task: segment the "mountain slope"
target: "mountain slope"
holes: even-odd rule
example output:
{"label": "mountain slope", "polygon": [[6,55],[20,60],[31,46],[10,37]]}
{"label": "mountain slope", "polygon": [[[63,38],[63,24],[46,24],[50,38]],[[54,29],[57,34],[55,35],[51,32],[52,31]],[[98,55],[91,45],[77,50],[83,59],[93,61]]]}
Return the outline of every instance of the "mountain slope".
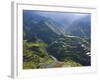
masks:
{"label": "mountain slope", "polygon": [[88,41],[84,39],[78,37],[72,36],[61,36],[60,38],[52,43],[47,47],[47,51],[48,51],[50,55],[52,55],[58,59],[60,61],[72,60],[77,62],[85,66],[91,65],[90,64],[90,56],[85,53],[91,52],[90,51],[90,45]]}
{"label": "mountain slope", "polygon": [[66,33],[70,35],[77,36],[82,38],[86,38],[90,39],[91,33],[91,21],[90,16],[86,16],[82,18],[75,21],[67,28]]}
{"label": "mountain slope", "polygon": [[[54,23],[55,22],[51,20],[51,19],[39,16],[40,15],[36,15],[34,13],[35,17],[34,17],[32,13],[30,14],[24,13],[24,17],[25,16],[23,20],[23,25],[24,23],[23,27],[24,31],[23,29],[24,33],[24,38],[23,36],[24,40],[26,39],[30,39],[34,36],[36,36],[40,39],[47,43],[50,43],[56,39],[59,35],[63,34],[63,31],[57,27],[58,26]],[[38,19],[39,17],[39,21]]]}
{"label": "mountain slope", "polygon": [[37,14],[36,13],[36,12],[29,10],[31,11],[24,10],[23,13],[23,64],[24,62],[23,68],[26,69],[43,68],[60,67],[65,67],[86,66],[90,66],[91,64],[90,46],[90,34],[91,36],[90,29],[91,25],[90,24],[90,17],[86,16],[76,20],[75,21],[73,20],[72,24],[68,23],[68,21],[63,22],[66,23],[63,25],[61,24],[62,22],[58,22],[49,17],[45,17],[41,15]]}

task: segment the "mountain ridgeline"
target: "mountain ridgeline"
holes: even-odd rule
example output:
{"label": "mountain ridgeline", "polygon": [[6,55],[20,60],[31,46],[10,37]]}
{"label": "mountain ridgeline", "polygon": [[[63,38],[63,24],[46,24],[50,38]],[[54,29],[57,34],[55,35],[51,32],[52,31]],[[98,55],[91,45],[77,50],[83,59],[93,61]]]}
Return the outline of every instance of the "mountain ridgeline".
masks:
{"label": "mountain ridgeline", "polygon": [[91,35],[91,18],[88,16],[84,16],[86,17],[82,17],[82,18],[77,20],[72,23],[71,24],[68,28],[67,27],[66,33],[70,35],[78,36],[78,37],[90,39]]}
{"label": "mountain ridgeline", "polygon": [[60,23],[56,23],[58,22],[52,19],[53,18],[43,16],[32,12],[33,11],[24,10],[23,13],[23,68],[26,69],[48,68],[63,67],[69,67],[86,66],[90,66],[91,64],[90,45],[91,40],[90,35],[91,35],[90,28],[91,27],[90,18],[89,16],[85,16],[72,22],[68,27],[68,24],[66,30],[63,25]]}

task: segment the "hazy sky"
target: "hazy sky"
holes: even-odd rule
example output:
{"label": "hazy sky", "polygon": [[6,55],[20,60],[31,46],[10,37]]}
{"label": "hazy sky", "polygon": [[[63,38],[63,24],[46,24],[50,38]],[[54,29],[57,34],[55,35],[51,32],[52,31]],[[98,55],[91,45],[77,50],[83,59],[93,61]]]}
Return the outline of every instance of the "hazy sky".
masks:
{"label": "hazy sky", "polygon": [[32,11],[28,10],[24,10],[27,11],[35,16],[36,15],[42,16],[48,18],[49,18],[57,22],[57,23],[61,23],[62,26],[66,26],[66,27],[74,21],[84,17],[90,18],[91,16],[91,14],[87,13],[79,13],[65,12],[59,12],[45,11],[33,11],[35,10]]}
{"label": "hazy sky", "polygon": [[64,12],[54,12],[40,11],[33,11],[33,13],[38,14],[41,16],[42,16],[53,19],[55,21],[59,23],[63,23],[62,24],[64,27],[66,25],[67,27],[66,23],[69,24],[70,24],[74,21],[80,18],[85,17],[85,16],[90,17],[90,14],[88,13],[78,13]]}
{"label": "hazy sky", "polygon": [[73,21],[80,18],[87,16],[91,15],[90,14],[82,13],[72,13],[58,12],[41,12],[37,11],[39,12],[34,12],[42,16],[50,18],[55,20],[66,21]]}

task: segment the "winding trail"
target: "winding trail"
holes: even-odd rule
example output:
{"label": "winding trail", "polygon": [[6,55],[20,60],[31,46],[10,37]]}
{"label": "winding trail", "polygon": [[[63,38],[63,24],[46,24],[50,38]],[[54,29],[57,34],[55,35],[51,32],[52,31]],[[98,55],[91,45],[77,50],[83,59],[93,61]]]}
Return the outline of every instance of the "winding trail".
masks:
{"label": "winding trail", "polygon": [[61,62],[57,60],[54,56],[50,55],[50,57],[55,61],[51,64],[47,64],[43,63],[45,64],[42,63],[40,67],[41,68],[53,68],[62,67],[64,63],[65,62]]}

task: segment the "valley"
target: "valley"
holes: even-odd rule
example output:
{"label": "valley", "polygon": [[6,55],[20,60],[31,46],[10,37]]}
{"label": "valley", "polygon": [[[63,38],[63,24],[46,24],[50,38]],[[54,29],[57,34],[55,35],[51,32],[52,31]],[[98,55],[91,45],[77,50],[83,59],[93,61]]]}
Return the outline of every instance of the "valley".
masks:
{"label": "valley", "polygon": [[[23,69],[42,69],[42,68],[58,68],[58,67],[82,67],[82,66],[91,66],[91,56],[90,53],[91,53],[91,38],[90,37],[91,36],[90,30],[90,17],[87,15],[79,19],[74,20],[70,23],[70,25],[63,22],[63,23],[57,23],[57,21],[52,18],[40,15],[39,14],[33,13],[33,11],[27,11],[27,10],[23,11]],[[67,28],[65,29],[65,24],[66,24]],[[64,23],[64,25],[62,25]]]}

